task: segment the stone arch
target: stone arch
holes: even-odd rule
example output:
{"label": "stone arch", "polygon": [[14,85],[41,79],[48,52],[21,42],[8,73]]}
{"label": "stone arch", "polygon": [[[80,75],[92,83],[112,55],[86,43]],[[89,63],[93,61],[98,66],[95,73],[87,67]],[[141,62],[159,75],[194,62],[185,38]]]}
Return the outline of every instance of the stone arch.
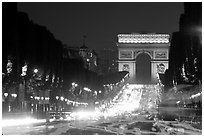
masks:
{"label": "stone arch", "polygon": [[135,57],[134,57],[136,60],[137,56],[138,56],[143,53],[145,53],[149,55],[152,60],[153,58],[153,54],[151,54],[151,51],[148,51],[144,50],[142,51],[138,51],[135,53]]}
{"label": "stone arch", "polygon": [[[150,66],[148,66],[148,70],[151,71],[151,81],[149,77],[148,76],[149,83],[143,83],[146,84],[153,84],[158,83],[158,79],[157,74],[160,73],[164,73],[165,70],[168,69],[168,58],[170,42],[170,35],[168,34],[144,33],[146,34],[136,33],[133,33],[129,34],[118,34],[118,40],[116,44],[118,47],[118,70],[121,71],[125,70],[129,70],[130,82],[132,83],[136,83],[138,84],[142,82],[136,82],[136,77],[138,78],[136,71],[138,71],[138,67],[140,66],[142,68],[142,64],[138,66],[138,63],[143,62],[145,61],[141,61],[146,59],[140,59],[140,61],[138,61],[138,57],[139,59],[141,55],[146,55],[148,64],[150,63]],[[141,68],[139,71],[142,70]]]}

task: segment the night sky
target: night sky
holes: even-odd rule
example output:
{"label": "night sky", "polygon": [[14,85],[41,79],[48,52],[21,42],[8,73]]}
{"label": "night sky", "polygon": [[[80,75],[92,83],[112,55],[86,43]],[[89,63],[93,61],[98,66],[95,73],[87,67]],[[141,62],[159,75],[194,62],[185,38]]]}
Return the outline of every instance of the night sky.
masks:
{"label": "night sky", "polygon": [[86,42],[86,46],[97,51],[104,48],[116,48],[117,36],[118,33],[144,32],[171,33],[179,30],[179,17],[184,11],[183,7],[183,3],[179,2],[174,2],[169,3],[165,2],[161,3],[157,2],[151,3],[147,2],[143,3],[135,2],[132,3],[128,2],[104,3],[99,2],[93,3],[87,2],[83,3],[79,2],[75,3],[67,2],[47,2],[43,3],[41,2],[39,3],[18,3],[18,10],[28,13],[30,19],[35,23],[45,26],[54,34],[55,38],[61,41],[69,46],[76,46],[80,47],[83,43],[83,35],[87,35]]}

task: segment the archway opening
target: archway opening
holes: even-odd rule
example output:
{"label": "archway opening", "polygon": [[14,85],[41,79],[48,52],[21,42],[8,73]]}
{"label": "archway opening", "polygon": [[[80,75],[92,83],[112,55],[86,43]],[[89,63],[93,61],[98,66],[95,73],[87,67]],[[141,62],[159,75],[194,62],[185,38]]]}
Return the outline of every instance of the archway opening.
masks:
{"label": "archway opening", "polygon": [[139,84],[150,84],[151,82],[151,58],[148,54],[144,53],[142,53],[138,55],[136,59],[136,83]]}

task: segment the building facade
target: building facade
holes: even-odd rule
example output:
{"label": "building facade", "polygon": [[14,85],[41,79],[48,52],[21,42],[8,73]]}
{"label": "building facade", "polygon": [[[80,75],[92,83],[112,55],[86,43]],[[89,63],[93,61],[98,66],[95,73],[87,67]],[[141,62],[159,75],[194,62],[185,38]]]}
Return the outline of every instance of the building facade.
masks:
{"label": "building facade", "polygon": [[201,84],[202,78],[202,3],[200,2],[185,2],[184,5],[184,13],[180,15],[179,26],[179,31],[177,32],[173,32],[172,34],[170,50],[169,58],[170,56],[169,64],[169,68],[170,72],[168,75],[169,79],[167,84],[171,86],[179,84],[187,83],[190,84]]}
{"label": "building facade", "polygon": [[118,71],[117,56],[117,50],[109,49],[104,49],[100,51],[100,58],[99,63],[101,71],[102,74],[109,73],[113,73]]}
{"label": "building facade", "polygon": [[65,47],[63,55],[63,58],[76,59],[82,59],[84,67],[85,68],[91,71],[96,72],[98,71],[98,66],[97,57],[98,59],[97,53],[93,50],[90,49],[84,45],[80,47]]}
{"label": "building facade", "polygon": [[169,38],[170,40],[170,35],[168,34],[157,34],[153,33],[143,34],[134,33],[132,34],[118,34],[118,40],[116,44],[118,48],[118,70],[121,71],[128,71],[129,73],[130,79],[130,83],[145,84],[154,84],[158,82],[159,81],[158,77],[158,73],[164,73],[167,68],[168,70],[169,64],[168,60],[169,58],[169,49],[170,43]]}
{"label": "building facade", "polygon": [[97,62],[97,55],[95,51],[90,49],[84,45],[82,46],[81,46],[79,50],[79,54],[82,58],[84,63],[84,67],[89,70],[95,72],[97,72],[98,65]]}

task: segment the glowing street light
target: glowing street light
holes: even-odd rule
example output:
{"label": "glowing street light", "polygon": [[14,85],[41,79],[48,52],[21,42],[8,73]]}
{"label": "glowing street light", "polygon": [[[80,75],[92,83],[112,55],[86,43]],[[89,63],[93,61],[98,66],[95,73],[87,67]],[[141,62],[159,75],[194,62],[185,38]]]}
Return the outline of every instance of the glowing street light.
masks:
{"label": "glowing street light", "polygon": [[27,71],[27,67],[28,67],[26,63],[22,68],[22,72],[21,76],[25,76]]}
{"label": "glowing street light", "polygon": [[36,97],[38,96],[34,97],[36,100],[40,100],[40,97]]}
{"label": "glowing street light", "polygon": [[12,97],[16,98],[17,96],[17,94],[11,94]]}
{"label": "glowing street light", "polygon": [[60,100],[63,101],[64,99],[63,95],[62,97],[61,95]]}
{"label": "glowing street light", "polygon": [[38,73],[38,69],[34,69],[34,73]]}
{"label": "glowing street light", "polygon": [[88,88],[86,87],[85,87],[84,86],[84,90],[90,92],[92,91]]}
{"label": "glowing street light", "polygon": [[75,82],[73,82],[72,85],[73,87],[75,84]]}
{"label": "glowing street light", "polygon": [[7,97],[8,95],[8,93],[4,93],[4,96]]}
{"label": "glowing street light", "polygon": [[72,86],[77,87],[78,85],[78,84],[74,82],[73,81]]}
{"label": "glowing street light", "polygon": [[49,100],[50,98],[49,97],[45,97],[45,100]]}

